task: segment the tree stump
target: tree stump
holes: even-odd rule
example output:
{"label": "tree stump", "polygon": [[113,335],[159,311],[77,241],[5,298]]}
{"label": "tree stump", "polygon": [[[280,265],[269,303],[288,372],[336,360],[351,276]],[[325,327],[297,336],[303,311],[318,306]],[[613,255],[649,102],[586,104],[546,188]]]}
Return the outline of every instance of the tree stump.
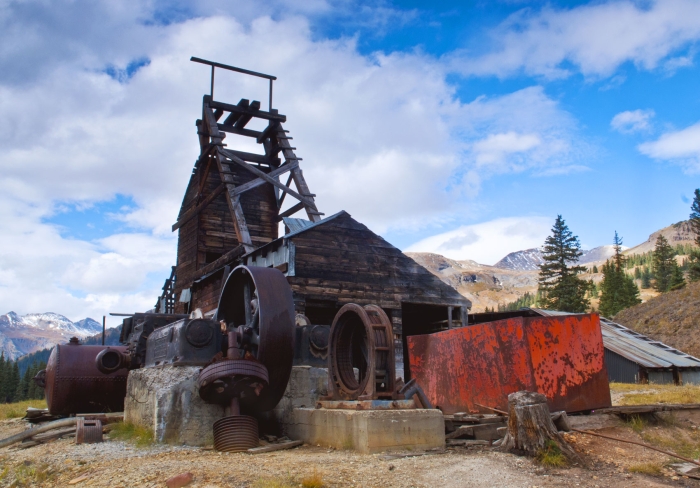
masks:
{"label": "tree stump", "polygon": [[563,454],[572,462],[583,464],[583,461],[559,433],[552,420],[545,396],[539,393],[521,391],[508,395],[509,409],[508,430],[501,444],[502,449],[510,451],[523,452],[534,456],[546,448],[549,440],[555,442]]}

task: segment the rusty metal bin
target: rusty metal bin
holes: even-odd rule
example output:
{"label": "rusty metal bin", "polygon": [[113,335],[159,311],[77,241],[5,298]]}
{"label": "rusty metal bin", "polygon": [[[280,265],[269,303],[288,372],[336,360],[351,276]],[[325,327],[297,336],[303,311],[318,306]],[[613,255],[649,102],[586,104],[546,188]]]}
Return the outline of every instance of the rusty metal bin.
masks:
{"label": "rusty metal bin", "polygon": [[[46,370],[37,375],[37,385],[44,387],[48,408],[51,414],[93,413],[123,411],[128,370],[124,369],[108,374],[100,373],[95,364],[95,356],[108,347],[80,345],[78,341],[71,340],[68,345],[58,345],[52,350]],[[111,349],[126,352],[126,347],[107,346]]]}

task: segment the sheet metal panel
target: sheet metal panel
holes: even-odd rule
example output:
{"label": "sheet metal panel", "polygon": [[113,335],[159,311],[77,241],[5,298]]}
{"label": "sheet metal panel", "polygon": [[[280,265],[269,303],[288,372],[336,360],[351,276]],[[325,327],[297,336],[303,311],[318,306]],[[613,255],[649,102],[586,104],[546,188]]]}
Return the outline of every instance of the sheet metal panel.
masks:
{"label": "sheet metal panel", "polygon": [[626,383],[630,383],[634,384],[639,382],[639,365],[616,353],[606,347],[605,352],[605,361],[610,383],[611,382]]}
{"label": "sheet metal panel", "polygon": [[657,370],[655,371],[648,371],[648,380],[650,384],[674,384],[673,371],[661,371]]}
{"label": "sheet metal panel", "polygon": [[700,371],[696,370],[681,370],[679,372],[681,379],[682,384],[700,385]]}
{"label": "sheet metal panel", "polygon": [[448,414],[467,411],[479,411],[476,403],[507,410],[507,395],[520,390],[537,391],[547,396],[551,410],[582,411],[611,406],[607,371],[605,366],[603,342],[597,315],[568,315],[555,317],[519,317],[450,330],[428,335],[412,336],[407,339],[411,374],[423,388],[431,402]]}
{"label": "sheet metal panel", "polygon": [[673,366],[681,368],[691,367],[695,368],[700,367],[700,360],[675,349],[660,342],[654,341],[643,335],[635,333],[631,330],[617,324],[607,323],[603,321],[601,326],[605,347],[626,358],[648,368],[669,368]]}

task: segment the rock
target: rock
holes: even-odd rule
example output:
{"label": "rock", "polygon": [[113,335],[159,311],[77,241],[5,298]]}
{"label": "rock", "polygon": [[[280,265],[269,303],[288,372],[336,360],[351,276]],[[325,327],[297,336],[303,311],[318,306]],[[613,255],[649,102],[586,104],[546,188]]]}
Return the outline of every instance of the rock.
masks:
{"label": "rock", "polygon": [[73,479],[68,482],[69,485],[74,485],[79,483],[88,479],[90,477],[86,474]]}
{"label": "rock", "polygon": [[193,481],[194,477],[192,473],[186,472],[187,473],[182,473],[172,477],[165,481],[168,488],[180,488],[189,485]]}

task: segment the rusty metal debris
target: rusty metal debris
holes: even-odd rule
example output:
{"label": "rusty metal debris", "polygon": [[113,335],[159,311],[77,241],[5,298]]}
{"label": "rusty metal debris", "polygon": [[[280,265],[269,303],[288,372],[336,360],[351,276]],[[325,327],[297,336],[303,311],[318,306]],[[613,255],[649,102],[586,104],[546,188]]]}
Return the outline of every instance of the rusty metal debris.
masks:
{"label": "rusty metal debris", "polygon": [[382,309],[375,305],[362,306],[354,304],[347,304],[338,311],[331,327],[329,343],[329,400],[355,400],[396,399],[395,382],[395,366],[393,336],[390,320]]}
{"label": "rusty metal debris", "polygon": [[226,359],[217,361],[203,369],[196,380],[200,395],[205,402],[226,405],[226,416],[216,421],[213,425],[215,450],[238,453],[258,446],[258,424],[254,417],[240,414],[241,405],[255,411],[263,412],[274,407],[284,393],[291,371],[294,349],[293,342],[294,324],[293,301],[290,287],[281,272],[274,269],[239,266],[233,270],[225,285],[220,299],[217,317],[226,327]]}
{"label": "rusty metal debris", "polygon": [[[103,346],[95,346],[81,345],[76,338],[72,338],[68,345],[56,345],[52,351],[46,368],[35,377],[35,382],[45,389],[46,400],[50,414],[65,414],[119,411],[123,411],[128,370],[121,370],[106,374],[97,369],[95,362],[96,356],[107,348]],[[126,347],[111,347],[111,349],[122,353],[126,351]]]}
{"label": "rusty metal debris", "polygon": [[447,414],[458,412],[479,412],[478,403],[507,410],[507,394],[523,390],[542,392],[547,398],[551,409],[572,412],[588,411],[610,406],[611,402],[598,314],[549,317],[515,317],[427,335],[413,336],[408,339],[410,371],[422,386],[431,402]]}
{"label": "rusty metal debris", "polygon": [[91,443],[101,443],[103,440],[103,427],[102,422],[98,419],[86,419],[81,417],[77,419],[76,430],[76,438],[75,440],[76,444]]}

